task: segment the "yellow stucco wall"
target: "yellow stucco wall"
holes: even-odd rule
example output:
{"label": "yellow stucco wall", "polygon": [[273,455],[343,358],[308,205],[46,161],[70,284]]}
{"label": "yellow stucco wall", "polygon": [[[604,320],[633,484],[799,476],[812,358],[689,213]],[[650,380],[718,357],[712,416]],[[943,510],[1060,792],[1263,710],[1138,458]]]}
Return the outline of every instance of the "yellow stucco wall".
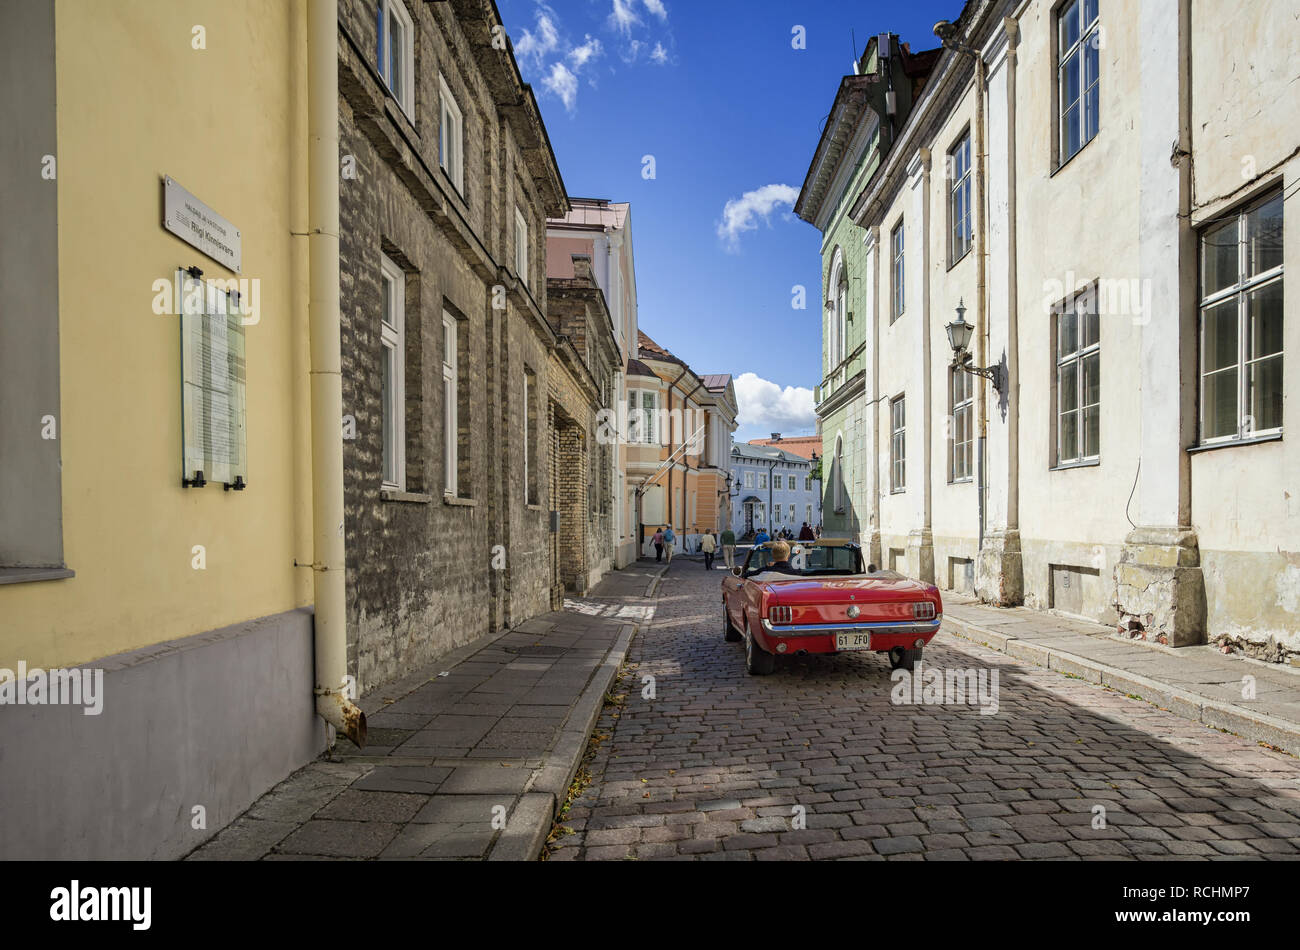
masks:
{"label": "yellow stucco wall", "polygon": [[[0,586],[0,667],[71,665],[309,604],[311,570],[293,567],[295,556],[310,561],[310,466],[306,364],[306,243],[289,232],[305,230],[305,9],[300,2],[165,0],[62,0],[56,6],[62,494],[65,559],[75,579]],[[248,490],[239,493],[180,485],[181,415],[178,317],[153,314],[154,280],[196,264],[206,276],[260,279],[259,323],[246,327]],[[162,176],[169,175],[242,230],[243,273],[236,276],[162,228]],[[207,570],[192,569],[193,546],[205,546]],[[206,49],[193,49],[194,26],[204,27]]]}

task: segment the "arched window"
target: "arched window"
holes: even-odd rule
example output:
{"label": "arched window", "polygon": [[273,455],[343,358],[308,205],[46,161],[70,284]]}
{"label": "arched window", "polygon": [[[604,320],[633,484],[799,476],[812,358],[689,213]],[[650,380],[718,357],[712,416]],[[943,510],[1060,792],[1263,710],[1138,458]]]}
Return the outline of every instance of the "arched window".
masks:
{"label": "arched window", "polygon": [[846,296],[844,290],[846,284],[842,250],[837,248],[833,257],[827,289],[826,371],[827,375],[842,362],[844,354],[845,302]]}

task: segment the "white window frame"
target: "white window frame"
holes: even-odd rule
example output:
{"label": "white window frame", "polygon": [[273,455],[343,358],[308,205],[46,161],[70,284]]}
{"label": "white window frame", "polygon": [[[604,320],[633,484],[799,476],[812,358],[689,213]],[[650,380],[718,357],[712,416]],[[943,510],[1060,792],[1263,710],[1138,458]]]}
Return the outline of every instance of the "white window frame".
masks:
{"label": "white window frame", "polygon": [[[1201,296],[1198,312],[1198,444],[1207,446],[1282,434],[1283,424],[1266,428],[1256,428],[1253,423],[1249,380],[1251,366],[1267,360],[1280,359],[1284,365],[1280,377],[1285,395],[1285,358],[1286,320],[1284,275],[1285,243],[1282,248],[1283,262],[1253,275],[1248,274],[1249,248],[1248,215],[1285,196],[1284,192],[1272,191],[1242,206],[1234,213],[1237,245],[1237,280],[1207,296],[1204,291],[1204,266],[1202,262],[1198,290]],[[1275,284],[1283,288],[1283,349],[1252,358],[1246,351],[1250,327],[1249,303],[1251,295]],[[1206,371],[1206,312],[1235,298],[1237,313],[1236,335],[1237,359],[1232,365]],[[1236,373],[1237,413],[1237,432],[1206,438],[1206,407],[1205,388],[1208,377],[1229,372]],[[1206,238],[1217,229],[1204,229],[1198,236],[1198,253],[1203,263]]]}
{"label": "white window frame", "polygon": [[440,108],[439,135],[439,165],[446,173],[459,194],[464,195],[464,122],[462,112],[443,75],[439,72]]}
{"label": "white window frame", "polygon": [[383,488],[393,491],[406,491],[406,273],[384,254],[379,254],[379,278],[388,289],[388,312],[379,314],[379,337],[384,367],[390,381],[387,393],[383,394],[382,419],[389,424],[381,429],[383,445],[380,466],[380,479]]}
{"label": "white window frame", "polygon": [[459,445],[458,376],[458,348],[459,320],[444,309],[442,318],[443,334],[443,374],[444,430],[444,495],[454,497],[458,494]]}
{"label": "white window frame", "polygon": [[[974,377],[958,367],[952,367],[950,371],[949,393],[950,415],[949,452],[949,483],[971,482],[973,469],[973,421]],[[963,430],[961,424],[964,418],[965,439],[958,437]]]}
{"label": "white window frame", "polygon": [[[1055,405],[1054,423],[1056,427],[1055,451],[1057,467],[1098,461],[1100,456],[1099,446],[1086,446],[1086,420],[1089,409],[1098,417],[1098,444],[1100,440],[1101,419],[1100,414],[1101,386],[1098,380],[1096,403],[1086,403],[1085,367],[1091,360],[1100,376],[1100,318],[1096,302],[1096,291],[1085,289],[1067,300],[1052,316],[1053,322],[1051,337],[1053,345],[1053,381]],[[1068,415],[1076,416],[1076,442],[1074,454],[1068,455],[1063,451],[1064,419]],[[1061,324],[1068,314],[1073,316],[1076,342],[1073,350],[1061,352]],[[1074,367],[1075,391],[1073,409],[1064,410],[1062,396],[1065,385],[1065,370]],[[1095,329],[1096,339],[1090,342],[1085,339],[1089,322]]]}
{"label": "white window frame", "polygon": [[759,483],[758,484],[758,489],[763,490],[767,489],[768,477],[767,473],[761,471],[758,476]]}
{"label": "white window frame", "polygon": [[515,265],[516,273],[525,286],[529,286],[529,231],[526,219],[518,207],[515,207]]}
{"label": "white window frame", "polygon": [[529,478],[530,474],[531,401],[532,397],[530,381],[532,375],[526,368],[523,374],[523,437],[522,441],[523,463],[523,481],[525,504],[532,504],[533,500]]}
{"label": "white window frame", "polygon": [[890,400],[890,493],[903,493],[906,488],[906,421],[905,394]]}
{"label": "white window frame", "polygon": [[[377,11],[377,43],[378,71],[388,90],[409,119],[414,116],[414,26],[413,21],[402,0],[378,0]],[[390,25],[392,15],[399,20],[402,31],[402,48],[399,62],[397,67],[400,71],[395,90],[392,72],[392,33]]]}
{"label": "white window frame", "polygon": [[973,246],[973,218],[971,164],[971,134],[968,128],[948,152],[949,190],[948,212],[949,216],[949,267],[954,266],[970,252]]}
{"label": "white window frame", "polygon": [[744,471],[744,487],[747,489],[754,489],[754,471]]}
{"label": "white window frame", "polygon": [[905,308],[905,239],[904,220],[900,219],[890,233],[891,283],[890,324],[894,322],[903,315]]}
{"label": "white window frame", "polygon": [[[1099,82],[1101,34],[1099,20],[1100,0],[1069,0],[1058,7],[1055,21],[1057,54],[1056,73],[1058,167],[1065,164],[1091,142],[1099,131],[1099,115],[1094,124],[1096,129],[1089,135],[1089,117],[1092,113],[1088,96],[1093,88],[1097,89],[1097,110],[1099,114],[1100,96]],[[1070,101],[1066,100],[1066,81],[1068,66],[1077,58],[1078,63],[1079,83],[1079,98]],[[1068,112],[1077,105],[1076,119],[1080,145],[1072,152],[1068,151]],[[1066,48],[1064,44],[1066,24],[1071,17],[1075,19],[1078,31],[1078,38]],[[1085,73],[1089,57],[1088,48],[1095,52],[1096,76],[1088,77]],[[1094,11],[1089,19],[1087,14],[1090,4]]]}

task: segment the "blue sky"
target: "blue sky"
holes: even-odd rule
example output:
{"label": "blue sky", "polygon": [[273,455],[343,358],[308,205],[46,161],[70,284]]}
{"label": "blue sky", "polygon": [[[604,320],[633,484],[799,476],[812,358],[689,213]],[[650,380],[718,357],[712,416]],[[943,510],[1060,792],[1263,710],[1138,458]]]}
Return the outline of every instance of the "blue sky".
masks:
{"label": "blue sky", "polygon": [[[631,202],[641,328],[701,373],[727,372],[737,376],[742,413],[736,439],[814,432],[811,390],[820,376],[820,233],[791,212],[839,82],[859,53],[873,33],[893,31],[917,51],[938,45],[930,29],[937,19],[956,19],[961,0],[916,0],[909,4],[823,0],[812,3],[708,0],[497,0],[525,79],[533,85],[569,194]],[[807,287],[807,309],[792,308],[794,285]],[[806,49],[792,48],[795,26],[804,27]],[[643,178],[643,158],[654,157],[654,179]]]}

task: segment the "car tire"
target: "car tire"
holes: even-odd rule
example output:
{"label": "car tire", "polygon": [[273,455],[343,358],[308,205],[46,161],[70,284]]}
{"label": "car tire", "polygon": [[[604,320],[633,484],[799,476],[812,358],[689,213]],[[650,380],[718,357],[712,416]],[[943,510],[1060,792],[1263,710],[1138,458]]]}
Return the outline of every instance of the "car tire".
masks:
{"label": "car tire", "polygon": [[738,642],[743,640],[743,636],[736,630],[730,621],[726,608],[724,603],[723,612],[724,638],[726,642]]}
{"label": "car tire", "polygon": [[747,628],[744,636],[745,648],[746,670],[751,675],[769,675],[775,670],[775,657],[761,648]]}
{"label": "car tire", "polygon": [[904,669],[910,671],[914,670],[915,664],[922,660],[922,648],[910,649],[894,648],[889,653],[891,670]]}

